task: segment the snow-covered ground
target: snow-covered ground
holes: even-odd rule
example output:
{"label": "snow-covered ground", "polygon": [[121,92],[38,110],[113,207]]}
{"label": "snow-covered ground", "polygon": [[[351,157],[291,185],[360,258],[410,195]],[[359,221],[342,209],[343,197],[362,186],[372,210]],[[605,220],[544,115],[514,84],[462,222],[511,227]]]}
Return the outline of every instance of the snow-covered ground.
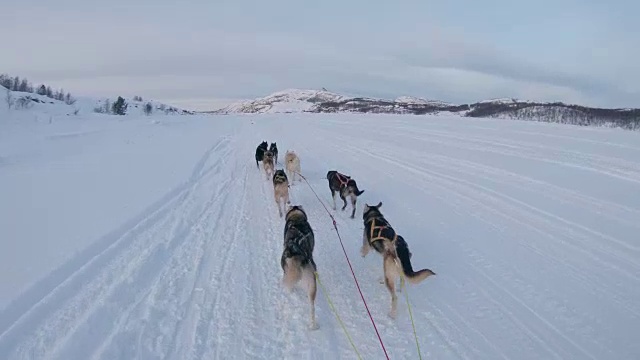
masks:
{"label": "snow-covered ground", "polygon": [[[283,220],[278,217],[271,184],[255,166],[254,151],[261,140],[277,141],[282,159],[287,148],[300,154],[302,171],[327,205],[331,203],[325,173],[332,168],[353,176],[365,192],[359,199],[356,219],[348,219],[348,211],[333,211],[367,303],[391,359],[418,359],[404,294],[400,292],[398,319],[388,318],[389,294],[378,281],[383,263],[375,252],[361,259],[362,204],[383,202],[382,212],[410,246],[414,268],[432,268],[438,275],[408,289],[422,356],[431,359],[640,359],[640,221],[640,134],[626,131],[491,119],[340,114],[253,115],[154,117],[61,116],[50,122],[33,118],[0,120],[0,359],[355,359],[355,354],[321,291],[317,299],[318,331],[307,330],[308,306],[302,293],[287,294],[280,286]],[[305,207],[316,237],[315,258],[322,281],[364,360],[385,358],[355,285],[329,217],[305,183],[296,183],[290,188],[292,201]]]}

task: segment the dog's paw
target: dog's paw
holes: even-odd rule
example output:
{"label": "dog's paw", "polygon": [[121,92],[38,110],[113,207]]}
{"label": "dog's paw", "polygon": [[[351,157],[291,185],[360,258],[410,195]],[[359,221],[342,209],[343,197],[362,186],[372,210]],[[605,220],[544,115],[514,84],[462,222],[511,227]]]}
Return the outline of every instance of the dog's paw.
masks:
{"label": "dog's paw", "polygon": [[319,325],[315,321],[313,322],[307,326],[310,331],[314,331],[319,329]]}
{"label": "dog's paw", "polygon": [[395,310],[391,310],[388,314],[389,317],[394,320],[397,318],[397,311]]}

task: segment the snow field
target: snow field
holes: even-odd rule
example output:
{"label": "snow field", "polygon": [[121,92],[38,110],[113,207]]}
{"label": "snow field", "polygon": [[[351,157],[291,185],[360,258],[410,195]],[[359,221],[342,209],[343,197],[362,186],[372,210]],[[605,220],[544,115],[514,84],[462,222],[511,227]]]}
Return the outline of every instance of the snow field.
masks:
{"label": "snow field", "polygon": [[[407,285],[423,357],[443,359],[503,358],[508,359],[636,359],[640,353],[635,331],[640,323],[640,241],[637,237],[640,211],[640,142],[637,134],[623,131],[512,121],[435,117],[305,114],[267,114],[112,122],[63,120],[49,124],[8,125],[0,142],[0,190],[1,238],[17,240],[0,242],[3,269],[0,315],[0,359],[188,359],[301,358],[352,359],[357,358],[319,288],[316,303],[317,331],[308,331],[308,302],[302,290],[289,294],[280,287],[283,219],[278,216],[271,181],[255,167],[254,152],[261,140],[278,143],[280,162],[289,148],[300,155],[302,172],[333,214],[362,290],[391,359],[418,358],[404,295],[399,293],[397,320],[387,317],[391,300],[384,285],[377,283],[382,271],[382,259],[374,252],[361,259],[363,203],[384,202],[381,211],[410,245],[414,268],[430,268],[438,274],[417,285]],[[291,203],[303,205],[316,235],[315,258],[322,282],[364,359],[380,359],[384,357],[328,216],[306,184],[298,181],[290,189]],[[365,193],[358,199],[356,219],[349,219],[350,203],[344,212],[331,210],[331,199],[325,175],[332,168],[352,176]]]}

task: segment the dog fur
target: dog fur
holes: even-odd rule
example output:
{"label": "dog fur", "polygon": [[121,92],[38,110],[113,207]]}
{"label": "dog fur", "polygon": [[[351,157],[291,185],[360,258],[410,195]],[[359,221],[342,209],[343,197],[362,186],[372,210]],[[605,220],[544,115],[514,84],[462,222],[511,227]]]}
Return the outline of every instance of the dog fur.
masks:
{"label": "dog fur", "polygon": [[270,180],[274,174],[275,170],[274,160],[273,158],[273,154],[271,151],[267,150],[264,153],[264,154],[262,162],[263,162],[263,167],[265,171],[267,180]]}
{"label": "dog fur", "polygon": [[268,144],[267,141],[263,141],[256,149],[255,154],[256,165],[259,170],[259,161],[262,161],[263,159],[264,152],[267,151]]}
{"label": "dog fur", "polygon": [[269,151],[270,151],[274,154],[275,164],[278,164],[278,150],[276,142],[274,142],[270,144]]}
{"label": "dog fur", "polygon": [[346,198],[350,197],[352,208],[351,218],[355,217],[357,197],[361,195],[365,190],[360,191],[357,186],[356,181],[349,176],[342,174],[334,170],[332,170],[327,172],[326,178],[328,179],[329,187],[331,191],[333,202],[333,209],[336,210],[335,193],[337,192],[344,203],[342,210],[346,210],[347,202]]}
{"label": "dog fur", "polygon": [[[295,181],[297,174],[301,173],[300,159],[296,153],[292,150],[288,150],[285,154],[285,167],[287,171],[288,175],[292,182]],[[297,181],[301,181],[300,179]]]}
{"label": "dog fur", "polygon": [[284,247],[281,259],[281,266],[283,270],[283,286],[292,292],[294,286],[301,281],[307,284],[307,293],[310,304],[310,329],[318,329],[315,316],[315,300],[317,291],[317,287],[315,275],[317,268],[313,258],[313,251],[315,242],[313,230],[308,222],[307,216],[302,206],[289,206],[285,217],[284,238]]}
{"label": "dog fur", "polygon": [[383,262],[384,282],[391,296],[391,309],[389,316],[395,319],[397,312],[397,296],[395,292],[395,283],[397,278],[404,276],[411,284],[418,284],[428,277],[435,274],[431,269],[422,269],[418,271],[414,271],[410,261],[412,255],[404,238],[397,234],[379,210],[382,205],[380,201],[378,205],[372,206],[365,204],[363,211],[364,230],[363,235],[363,241],[361,249],[361,256],[365,257],[371,248],[375,249],[383,258]]}
{"label": "dog fur", "polygon": [[280,217],[284,216],[283,215],[283,210],[286,209],[286,204],[290,204],[289,193],[289,186],[288,179],[284,170],[279,169],[275,171],[273,177],[274,193],[276,204],[277,202]]}

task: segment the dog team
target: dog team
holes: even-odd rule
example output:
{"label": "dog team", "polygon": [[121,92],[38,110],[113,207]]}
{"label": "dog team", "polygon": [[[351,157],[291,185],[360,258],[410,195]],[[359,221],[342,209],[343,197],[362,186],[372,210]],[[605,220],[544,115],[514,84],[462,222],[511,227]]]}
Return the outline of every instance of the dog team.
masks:
{"label": "dog team", "polygon": [[[300,179],[300,159],[294,151],[288,149],[284,158],[284,169],[276,170],[275,166],[278,162],[278,150],[275,142],[268,147],[267,141],[263,141],[256,149],[255,156],[257,169],[261,161],[267,179],[273,181],[274,195],[280,217],[284,216],[285,223],[284,232],[284,247],[281,258],[281,266],[283,270],[283,285],[290,291],[300,282],[306,284],[310,305],[310,329],[318,329],[315,317],[315,302],[317,287],[315,274],[317,270],[313,257],[315,242],[314,233],[308,221],[307,214],[301,205],[291,205],[289,197],[289,179],[295,180],[296,175]],[[428,269],[414,271],[411,262],[412,255],[404,238],[397,233],[380,211],[382,201],[374,206],[365,204],[363,211],[364,232],[360,253],[364,258],[372,248],[383,257],[383,278],[379,281],[385,284],[391,296],[391,309],[388,316],[395,318],[397,313],[396,281],[403,276],[413,284],[417,284],[435,273]],[[359,190],[355,180],[350,177],[335,170],[329,170],[326,176],[333,201],[333,209],[336,210],[335,194],[337,193],[344,203],[341,210],[346,210],[348,197],[352,205],[351,219],[355,217],[357,197],[365,191]]]}

